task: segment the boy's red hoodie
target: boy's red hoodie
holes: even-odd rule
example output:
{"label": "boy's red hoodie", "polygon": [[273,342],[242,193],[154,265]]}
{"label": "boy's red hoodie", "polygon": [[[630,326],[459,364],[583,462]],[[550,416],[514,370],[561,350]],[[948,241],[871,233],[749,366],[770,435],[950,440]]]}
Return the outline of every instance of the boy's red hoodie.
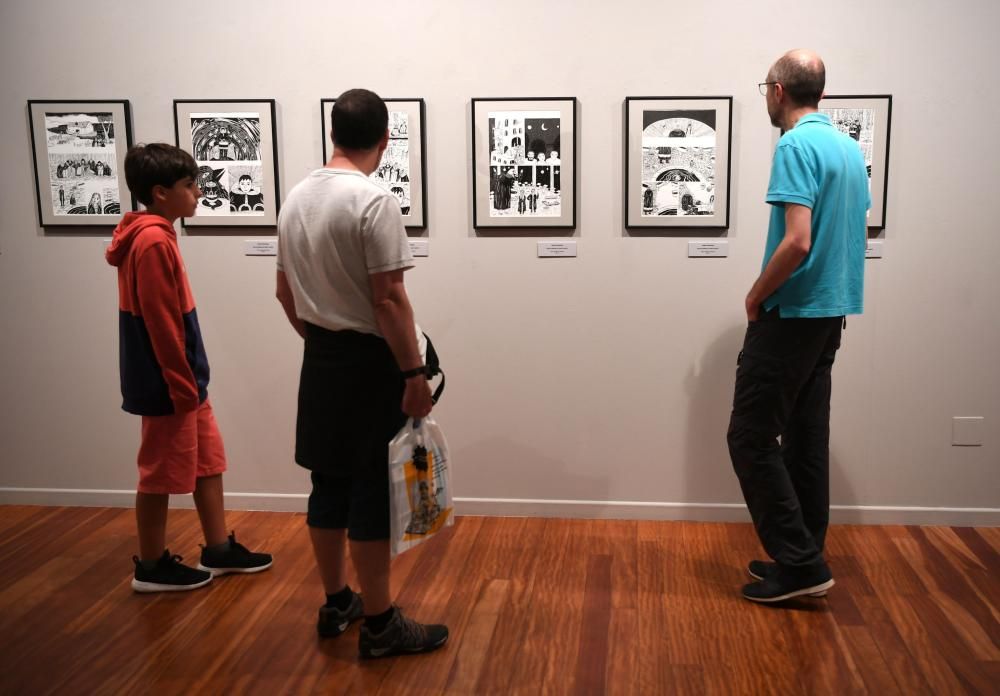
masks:
{"label": "boy's red hoodie", "polygon": [[209,370],[194,303],[172,225],[164,217],[146,212],[130,212],[125,215],[115,230],[105,259],[118,270],[120,372],[124,411],[140,415],[157,416],[195,410],[207,397]]}

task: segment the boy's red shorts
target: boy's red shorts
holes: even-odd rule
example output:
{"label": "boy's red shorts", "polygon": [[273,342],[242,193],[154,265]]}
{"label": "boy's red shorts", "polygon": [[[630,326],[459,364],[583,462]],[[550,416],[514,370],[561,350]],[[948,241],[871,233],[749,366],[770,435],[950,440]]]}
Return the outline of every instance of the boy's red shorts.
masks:
{"label": "boy's red shorts", "polygon": [[161,494],[186,494],[194,491],[197,478],[220,474],[226,470],[226,458],[222,439],[210,404],[207,399],[194,411],[161,416],[142,416],[142,440],[138,455],[139,481],[137,490],[142,493]]}

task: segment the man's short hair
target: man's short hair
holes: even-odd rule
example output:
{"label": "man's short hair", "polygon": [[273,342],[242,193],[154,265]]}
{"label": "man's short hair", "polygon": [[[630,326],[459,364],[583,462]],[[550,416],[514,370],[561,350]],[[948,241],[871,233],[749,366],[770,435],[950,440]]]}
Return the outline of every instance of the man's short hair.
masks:
{"label": "man's short hair", "polygon": [[331,119],[332,135],[334,144],[346,149],[355,150],[369,150],[377,146],[388,130],[388,110],[382,99],[374,92],[364,89],[351,89],[340,95],[336,100],[331,110]]}
{"label": "man's short hair", "polygon": [[176,146],[164,143],[153,143],[145,145],[141,144],[131,147],[126,154],[124,166],[127,186],[139,201],[146,205],[152,204],[152,189],[158,185],[170,188],[178,181],[186,177],[194,179],[198,176],[198,167],[192,155]]}
{"label": "man's short hair", "polygon": [[787,54],[779,59],[774,65],[773,72],[773,80],[780,83],[793,102],[800,106],[817,107],[825,87],[825,67],[822,61],[817,57],[813,60],[807,60],[794,54]]}

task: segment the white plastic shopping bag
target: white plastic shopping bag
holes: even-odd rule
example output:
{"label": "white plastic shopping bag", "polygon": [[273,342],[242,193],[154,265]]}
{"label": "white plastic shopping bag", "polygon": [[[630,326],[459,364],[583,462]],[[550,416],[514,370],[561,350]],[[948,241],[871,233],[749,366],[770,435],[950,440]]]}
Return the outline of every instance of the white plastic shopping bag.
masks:
{"label": "white plastic shopping bag", "polygon": [[454,514],[447,443],[437,423],[430,417],[417,420],[409,419],[389,445],[389,459],[391,540],[391,553],[393,557],[429,539],[454,522]]}

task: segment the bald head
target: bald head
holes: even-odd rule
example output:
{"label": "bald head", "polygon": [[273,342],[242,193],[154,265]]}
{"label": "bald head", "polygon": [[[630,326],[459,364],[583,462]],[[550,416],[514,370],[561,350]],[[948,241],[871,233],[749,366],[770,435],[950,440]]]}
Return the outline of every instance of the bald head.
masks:
{"label": "bald head", "polygon": [[804,49],[795,49],[783,55],[770,69],[768,80],[780,83],[792,101],[799,106],[817,107],[825,87],[825,65],[817,53]]}

